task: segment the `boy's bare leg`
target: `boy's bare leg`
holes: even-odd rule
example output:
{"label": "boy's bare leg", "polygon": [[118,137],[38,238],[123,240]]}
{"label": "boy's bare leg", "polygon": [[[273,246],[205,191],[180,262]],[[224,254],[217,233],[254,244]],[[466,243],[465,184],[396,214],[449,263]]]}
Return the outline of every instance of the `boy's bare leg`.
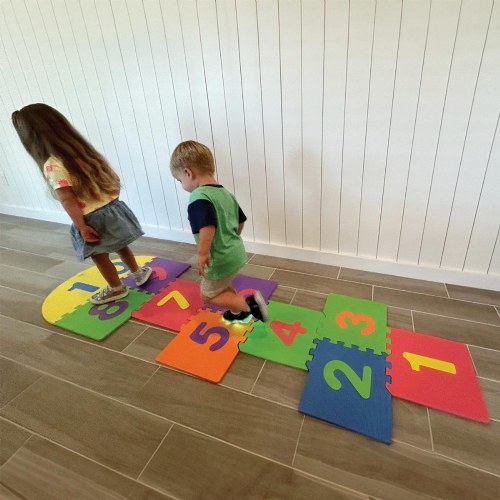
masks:
{"label": "boy's bare leg", "polygon": [[247,304],[245,298],[237,294],[233,288],[229,287],[214,297],[209,298],[205,296],[202,296],[202,300],[215,305],[221,307],[228,309],[236,313],[242,311],[248,311],[249,309]]}
{"label": "boy's bare leg", "polygon": [[114,288],[122,286],[122,283],[118,275],[116,268],[110,259],[108,253],[102,253],[90,256],[97,267],[103,277],[107,281],[108,285]]}
{"label": "boy's bare leg", "polygon": [[133,253],[128,246],[121,249],[117,252],[122,261],[125,263],[131,272],[136,272],[138,269],[138,265],[136,261],[135,257]]}

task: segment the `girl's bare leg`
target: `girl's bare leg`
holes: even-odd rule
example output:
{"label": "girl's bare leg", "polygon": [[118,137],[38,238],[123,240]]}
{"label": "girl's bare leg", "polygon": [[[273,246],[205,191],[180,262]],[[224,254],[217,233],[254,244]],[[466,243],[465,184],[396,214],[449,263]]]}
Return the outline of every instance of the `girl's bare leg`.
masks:
{"label": "girl's bare leg", "polygon": [[126,264],[130,271],[131,272],[136,272],[138,269],[138,265],[136,261],[135,257],[133,253],[128,246],[121,249],[117,252],[122,261]]}
{"label": "girl's bare leg", "polygon": [[100,254],[96,254],[91,256],[94,263],[106,281],[107,281],[108,285],[114,288],[122,286],[122,284],[115,266],[111,261],[108,253],[102,253]]}

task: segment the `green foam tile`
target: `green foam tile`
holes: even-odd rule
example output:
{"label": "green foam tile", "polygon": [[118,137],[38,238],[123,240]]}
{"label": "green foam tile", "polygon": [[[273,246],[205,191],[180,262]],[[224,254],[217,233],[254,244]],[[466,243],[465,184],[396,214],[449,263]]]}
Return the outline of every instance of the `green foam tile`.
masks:
{"label": "green foam tile", "polygon": [[382,303],[335,294],[329,294],[324,307],[325,318],[318,327],[318,337],[342,342],[347,346],[356,346],[363,350],[372,349],[376,354],[388,353],[387,346],[387,306]]}
{"label": "green foam tile", "polygon": [[89,302],[79,306],[72,312],[64,316],[59,320],[55,322],[55,324],[70,331],[99,341],[104,339],[130,318],[132,311],[139,309],[145,303],[151,300],[152,295],[131,288],[127,297],[118,300],[107,304],[99,305],[94,305]]}
{"label": "green foam tile", "polygon": [[321,312],[278,302],[269,301],[269,320],[265,323],[258,321],[254,323],[253,330],[247,334],[245,342],[239,344],[240,351],[272,361],[300,369],[307,370],[306,361],[310,359],[309,350],[316,346],[313,342],[317,335],[316,333],[318,325],[323,316]]}

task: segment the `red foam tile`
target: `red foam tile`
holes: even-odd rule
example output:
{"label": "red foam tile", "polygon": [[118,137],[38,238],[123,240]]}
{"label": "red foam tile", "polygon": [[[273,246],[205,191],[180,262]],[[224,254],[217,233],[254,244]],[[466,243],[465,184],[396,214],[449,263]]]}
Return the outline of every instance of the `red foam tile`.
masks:
{"label": "red foam tile", "polygon": [[391,383],[387,385],[388,389],[393,396],[470,419],[485,423],[489,421],[488,413],[469,352],[465,344],[427,335],[392,328],[390,336],[391,340],[391,354],[387,357],[392,366],[387,372],[391,377]]}
{"label": "red foam tile", "polygon": [[138,310],[132,313],[132,317],[154,325],[159,326],[175,331],[179,331],[184,323],[188,321],[190,317],[194,316],[203,305],[200,295],[200,287],[199,283],[177,279],[172,282],[149,302],[145,304]]}

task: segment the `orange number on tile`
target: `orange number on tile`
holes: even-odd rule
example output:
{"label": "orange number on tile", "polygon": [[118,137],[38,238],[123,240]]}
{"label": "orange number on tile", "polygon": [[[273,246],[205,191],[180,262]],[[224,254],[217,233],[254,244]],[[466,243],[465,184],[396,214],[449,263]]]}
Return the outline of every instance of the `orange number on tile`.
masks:
{"label": "orange number on tile", "polygon": [[342,383],[335,375],[335,370],[342,372],[358,393],[363,399],[369,399],[371,392],[371,382],[372,370],[370,366],[364,366],[361,379],[354,370],[346,363],[340,360],[332,360],[325,364],[323,371],[323,375],[326,383],[334,390],[340,390],[342,387]]}
{"label": "orange number on tile", "polygon": [[158,302],[157,305],[159,307],[163,306],[165,303],[172,299],[174,299],[180,309],[187,309],[190,305],[186,298],[178,291],[174,290],[167,295]]}
{"label": "orange number on tile", "polygon": [[352,325],[356,325],[361,322],[365,323],[364,327],[360,329],[360,333],[366,336],[372,334],[375,330],[376,326],[373,318],[365,314],[355,314],[350,311],[342,311],[337,314],[336,319],[337,324],[342,328],[347,328],[348,326],[346,321],[346,317],[350,319]]}
{"label": "orange number on tile", "polygon": [[456,374],[456,367],[453,363],[437,359],[408,352],[403,352],[403,356],[409,363],[413,371],[420,371],[421,366],[448,373],[452,374]]}
{"label": "orange number on tile", "polygon": [[292,324],[291,324],[275,320],[270,322],[270,327],[283,343],[288,346],[292,345],[294,341],[297,334],[302,334],[307,332],[307,329],[301,325],[299,321],[296,321]]}
{"label": "orange number on tile", "polygon": [[238,292],[238,295],[245,297],[249,295],[252,295],[256,293],[256,290],[252,288],[245,288],[247,289],[243,289]]}

